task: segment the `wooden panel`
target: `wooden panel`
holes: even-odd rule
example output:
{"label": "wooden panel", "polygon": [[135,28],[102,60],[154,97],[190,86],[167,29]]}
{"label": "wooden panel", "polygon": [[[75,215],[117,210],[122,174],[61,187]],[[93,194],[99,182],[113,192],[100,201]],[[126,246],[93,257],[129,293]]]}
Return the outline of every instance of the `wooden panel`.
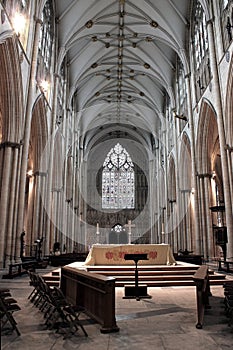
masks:
{"label": "wooden panel", "polygon": [[115,311],[115,278],[92,273],[66,266],[61,269],[61,288],[68,301],[75,305],[83,306],[86,310],[87,314],[101,325],[101,332],[103,333],[116,332],[120,330],[116,324]]}
{"label": "wooden panel", "polygon": [[202,329],[204,319],[204,315],[205,309],[210,308],[209,301],[209,297],[211,294],[210,289],[209,278],[208,267],[204,265],[201,265],[195,273],[193,277],[194,282],[196,286],[196,292],[197,312],[197,321],[196,328],[201,329]]}

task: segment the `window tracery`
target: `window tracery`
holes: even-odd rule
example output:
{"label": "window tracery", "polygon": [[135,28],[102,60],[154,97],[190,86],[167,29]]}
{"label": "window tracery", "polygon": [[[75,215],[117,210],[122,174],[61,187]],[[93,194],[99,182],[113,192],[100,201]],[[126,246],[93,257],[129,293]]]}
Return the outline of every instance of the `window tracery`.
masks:
{"label": "window tracery", "polygon": [[192,25],[193,52],[194,66],[196,85],[195,83],[196,89],[196,97],[198,101],[209,83],[211,78],[210,70],[209,51],[208,36],[207,32],[206,19],[204,11],[199,1],[196,0],[194,5],[192,19],[193,27]]}
{"label": "window tracery", "polygon": [[220,15],[221,21],[222,30],[223,42],[224,50],[226,50],[231,42],[232,42],[233,36],[233,1],[231,0],[222,0],[221,3],[220,11],[221,13],[221,17]]}
{"label": "window tracery", "polygon": [[42,81],[50,82],[50,73],[52,54],[51,56],[54,34],[54,14],[52,4],[50,0],[48,0],[45,4],[42,14],[42,19],[41,17],[42,23],[40,33],[39,47],[38,54],[37,78],[37,80],[40,86]]}
{"label": "window tracery", "polygon": [[107,156],[103,164],[102,179],[102,209],[132,209],[135,205],[134,201],[135,195],[135,177],[134,166],[130,156],[126,150],[118,142],[110,151]]}

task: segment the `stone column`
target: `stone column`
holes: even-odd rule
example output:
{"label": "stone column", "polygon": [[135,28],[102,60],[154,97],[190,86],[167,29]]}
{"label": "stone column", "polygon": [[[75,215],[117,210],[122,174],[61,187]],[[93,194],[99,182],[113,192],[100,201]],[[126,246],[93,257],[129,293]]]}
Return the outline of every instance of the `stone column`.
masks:
{"label": "stone column", "polygon": [[7,225],[8,212],[9,198],[9,190],[10,174],[10,170],[12,158],[12,153],[10,148],[6,147],[5,149],[4,147],[4,153],[2,181],[1,196],[1,201],[0,222],[1,222],[0,229],[0,256],[2,259],[1,263],[4,267],[5,261],[5,255],[6,237],[5,237]]}
{"label": "stone column", "polygon": [[3,267],[13,259],[12,255],[14,250],[12,245],[13,243],[13,225],[15,205],[16,187],[16,177],[18,162],[18,150],[21,145],[9,142],[5,142],[0,145],[0,151],[3,165],[2,168],[1,178],[2,178],[1,184],[2,186],[0,190],[1,195],[0,218],[1,225],[0,226],[0,255],[1,259],[0,263]]}
{"label": "stone column", "polygon": [[7,252],[7,255],[10,255],[10,261],[13,261],[15,254],[15,214],[17,211],[17,202],[18,180],[18,176],[20,160],[20,150],[19,145],[14,148],[14,150],[12,167],[11,180],[11,187],[10,200],[8,225],[7,242],[7,249],[9,249],[9,243],[10,245],[10,253]]}
{"label": "stone column", "polygon": [[212,224],[211,213],[209,208],[210,204],[210,193],[209,195],[210,187],[210,181],[211,175],[207,173],[203,174],[199,174],[200,188],[200,199],[201,207],[200,212],[202,220],[202,225],[201,229],[203,240],[203,245],[204,255],[206,259],[208,255],[213,255],[214,252],[213,247],[213,235]]}
{"label": "stone column", "polygon": [[[41,185],[41,177],[39,176],[39,172],[35,172],[37,173],[34,173],[34,198],[33,217],[33,221],[32,219],[33,224],[31,238],[32,236],[32,241],[33,241],[35,237],[40,237],[39,227],[40,215],[42,214],[40,211],[40,203]],[[34,238],[33,236],[34,234]]]}
{"label": "stone column", "polygon": [[204,185],[204,176],[200,175],[199,174],[199,179],[200,187],[199,185],[200,191],[199,190],[200,198],[200,203],[201,207],[200,207],[201,225],[201,230],[202,242],[203,252],[205,259],[207,256],[207,246],[206,231],[207,227],[206,226],[206,219],[205,204]]}
{"label": "stone column", "polygon": [[209,257],[213,257],[214,255],[213,235],[212,219],[210,209],[209,210],[210,202],[210,193],[209,195],[210,187],[210,181],[211,175],[209,175],[207,174],[204,178],[204,186],[205,196],[206,214],[206,225],[207,225],[206,229],[207,241],[208,251]]}
{"label": "stone column", "polygon": [[29,143],[30,139],[31,125],[31,117],[32,113],[33,101],[35,90],[35,84],[37,64],[38,50],[39,43],[40,29],[42,23],[40,19],[36,19],[34,39],[32,56],[30,76],[27,98],[25,117],[25,124],[23,141],[23,145],[21,167],[20,173],[19,194],[18,202],[19,204],[18,208],[17,227],[16,258],[20,259],[19,258],[20,254],[20,235],[24,228],[24,220],[25,198],[25,191],[26,177],[28,157]]}
{"label": "stone column", "polygon": [[[153,158],[149,163],[149,175],[150,187],[149,185],[150,191],[149,197],[150,199],[150,237],[149,241],[151,244],[155,243],[155,234],[154,230],[155,220],[154,214],[155,210],[154,200],[155,196],[155,185],[154,180],[155,162]],[[131,240],[131,235],[130,238]]]}
{"label": "stone column", "polygon": [[233,224],[232,207],[232,203],[230,193],[230,188],[228,167],[227,156],[225,147],[226,143],[226,139],[224,127],[224,121],[222,104],[221,97],[221,89],[219,79],[218,68],[216,56],[216,51],[214,39],[213,26],[213,21],[209,20],[207,23],[207,27],[209,42],[210,60],[210,64],[213,78],[212,79],[212,84],[215,106],[217,114],[217,120],[218,128],[221,159],[223,179],[224,195],[225,206],[226,212],[226,223],[228,235],[227,253],[227,257],[232,258],[233,256]]}
{"label": "stone column", "polygon": [[[28,192],[27,211],[27,217],[25,217],[25,226],[27,223],[26,232],[26,241],[28,245],[33,246],[31,245],[35,242],[34,235],[36,235],[34,229],[33,214],[35,198],[35,177],[32,175],[27,175],[29,184]],[[38,238],[38,236],[35,237]]]}
{"label": "stone column", "polygon": [[233,173],[232,161],[232,157],[233,147],[231,147],[228,145],[226,145],[227,155],[228,162],[229,168],[229,179],[231,191],[230,189],[231,198],[233,195],[233,176],[232,171]]}
{"label": "stone column", "polygon": [[196,254],[200,254],[201,250],[200,237],[200,218],[198,201],[199,201],[198,195],[197,179],[196,175],[197,171],[196,164],[195,141],[195,132],[192,108],[192,102],[190,84],[190,74],[189,74],[185,76],[187,95],[188,115],[188,120],[190,128],[190,136],[191,134],[190,141],[191,156],[192,176],[192,186],[194,189],[194,210],[195,218],[194,223],[195,233],[194,231],[195,237],[195,252]]}
{"label": "stone column", "polygon": [[46,187],[47,173],[40,172],[38,176],[40,179],[40,190],[39,209],[39,214],[40,212],[38,219],[38,233],[40,237],[45,237],[46,228],[45,223],[46,225],[46,220],[47,216],[45,208],[46,189]]}
{"label": "stone column", "polygon": [[55,73],[54,78],[54,84],[53,95],[51,121],[51,128],[49,138],[49,152],[48,173],[47,186],[46,190],[47,192],[46,203],[45,203],[47,215],[46,223],[45,238],[44,247],[45,255],[48,255],[50,251],[50,231],[51,223],[50,219],[52,214],[52,184],[53,168],[54,146],[55,138],[56,122],[57,100],[58,87],[59,79],[59,75]]}

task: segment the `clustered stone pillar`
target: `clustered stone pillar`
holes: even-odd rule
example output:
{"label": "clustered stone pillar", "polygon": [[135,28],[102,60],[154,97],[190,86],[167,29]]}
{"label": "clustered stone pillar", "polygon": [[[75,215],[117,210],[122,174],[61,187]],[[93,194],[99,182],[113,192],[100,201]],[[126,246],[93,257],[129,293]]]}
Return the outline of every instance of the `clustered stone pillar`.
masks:
{"label": "clustered stone pillar", "polygon": [[192,103],[190,84],[190,73],[185,76],[186,87],[187,91],[188,111],[188,118],[190,127],[191,137],[191,154],[192,176],[192,186],[194,189],[194,210],[195,216],[194,220],[195,240],[195,250],[196,254],[201,254],[201,247],[200,240],[201,242],[200,231],[200,217],[198,201],[199,201],[199,196],[198,192],[197,179],[196,175],[197,171],[196,157],[195,148],[195,140],[194,125],[192,107]]}
{"label": "clustered stone pillar", "polygon": [[0,256],[2,257],[1,266],[4,266],[8,263],[14,261],[15,257],[15,246],[16,224],[15,220],[17,211],[16,203],[17,185],[17,175],[19,171],[20,153],[20,144],[9,142],[5,142],[0,145],[0,153],[1,163],[3,164],[2,169],[1,177],[2,179],[1,196],[0,223],[1,221],[0,230]]}
{"label": "clustered stone pillar", "polygon": [[231,196],[229,195],[230,191],[230,186],[229,177],[227,156],[226,149],[226,139],[224,127],[223,109],[221,99],[221,89],[219,79],[218,69],[216,55],[216,51],[214,39],[213,24],[213,20],[209,20],[207,23],[207,28],[209,41],[210,61],[211,70],[213,78],[212,80],[213,86],[213,91],[216,111],[217,113],[217,120],[219,135],[219,139],[221,159],[223,179],[224,197],[225,206],[226,214],[226,223],[228,234],[227,257],[232,258],[233,256],[233,226],[232,205]]}
{"label": "clustered stone pillar", "polygon": [[52,204],[52,188],[53,166],[54,147],[55,137],[56,122],[57,100],[58,87],[59,79],[59,75],[55,73],[54,78],[53,100],[52,104],[51,123],[51,127],[48,144],[49,156],[48,168],[47,187],[47,196],[45,200],[46,201],[45,206],[46,214],[47,212],[46,219],[45,234],[44,253],[45,255],[49,255],[51,247],[50,246],[50,232],[51,226]]}
{"label": "clustered stone pillar", "polygon": [[19,259],[20,255],[20,235],[24,228],[24,220],[25,198],[25,189],[28,158],[29,146],[31,127],[31,119],[32,113],[33,101],[35,90],[35,84],[37,65],[38,52],[40,32],[41,25],[42,23],[40,19],[35,19],[36,23],[35,28],[34,43],[32,56],[30,76],[27,98],[25,117],[25,124],[23,140],[23,145],[21,166],[20,173],[19,192],[18,201],[19,205],[18,209],[17,226],[16,256],[16,259]]}

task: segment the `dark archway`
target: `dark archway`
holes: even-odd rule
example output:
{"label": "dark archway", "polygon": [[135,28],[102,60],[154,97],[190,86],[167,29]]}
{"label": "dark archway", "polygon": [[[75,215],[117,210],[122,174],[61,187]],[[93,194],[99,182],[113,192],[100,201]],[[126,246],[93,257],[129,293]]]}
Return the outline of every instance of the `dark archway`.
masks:
{"label": "dark archway", "polygon": [[127,244],[128,242],[128,237],[127,232],[123,226],[119,223],[117,223],[117,224],[113,226],[109,233],[109,244]]}

